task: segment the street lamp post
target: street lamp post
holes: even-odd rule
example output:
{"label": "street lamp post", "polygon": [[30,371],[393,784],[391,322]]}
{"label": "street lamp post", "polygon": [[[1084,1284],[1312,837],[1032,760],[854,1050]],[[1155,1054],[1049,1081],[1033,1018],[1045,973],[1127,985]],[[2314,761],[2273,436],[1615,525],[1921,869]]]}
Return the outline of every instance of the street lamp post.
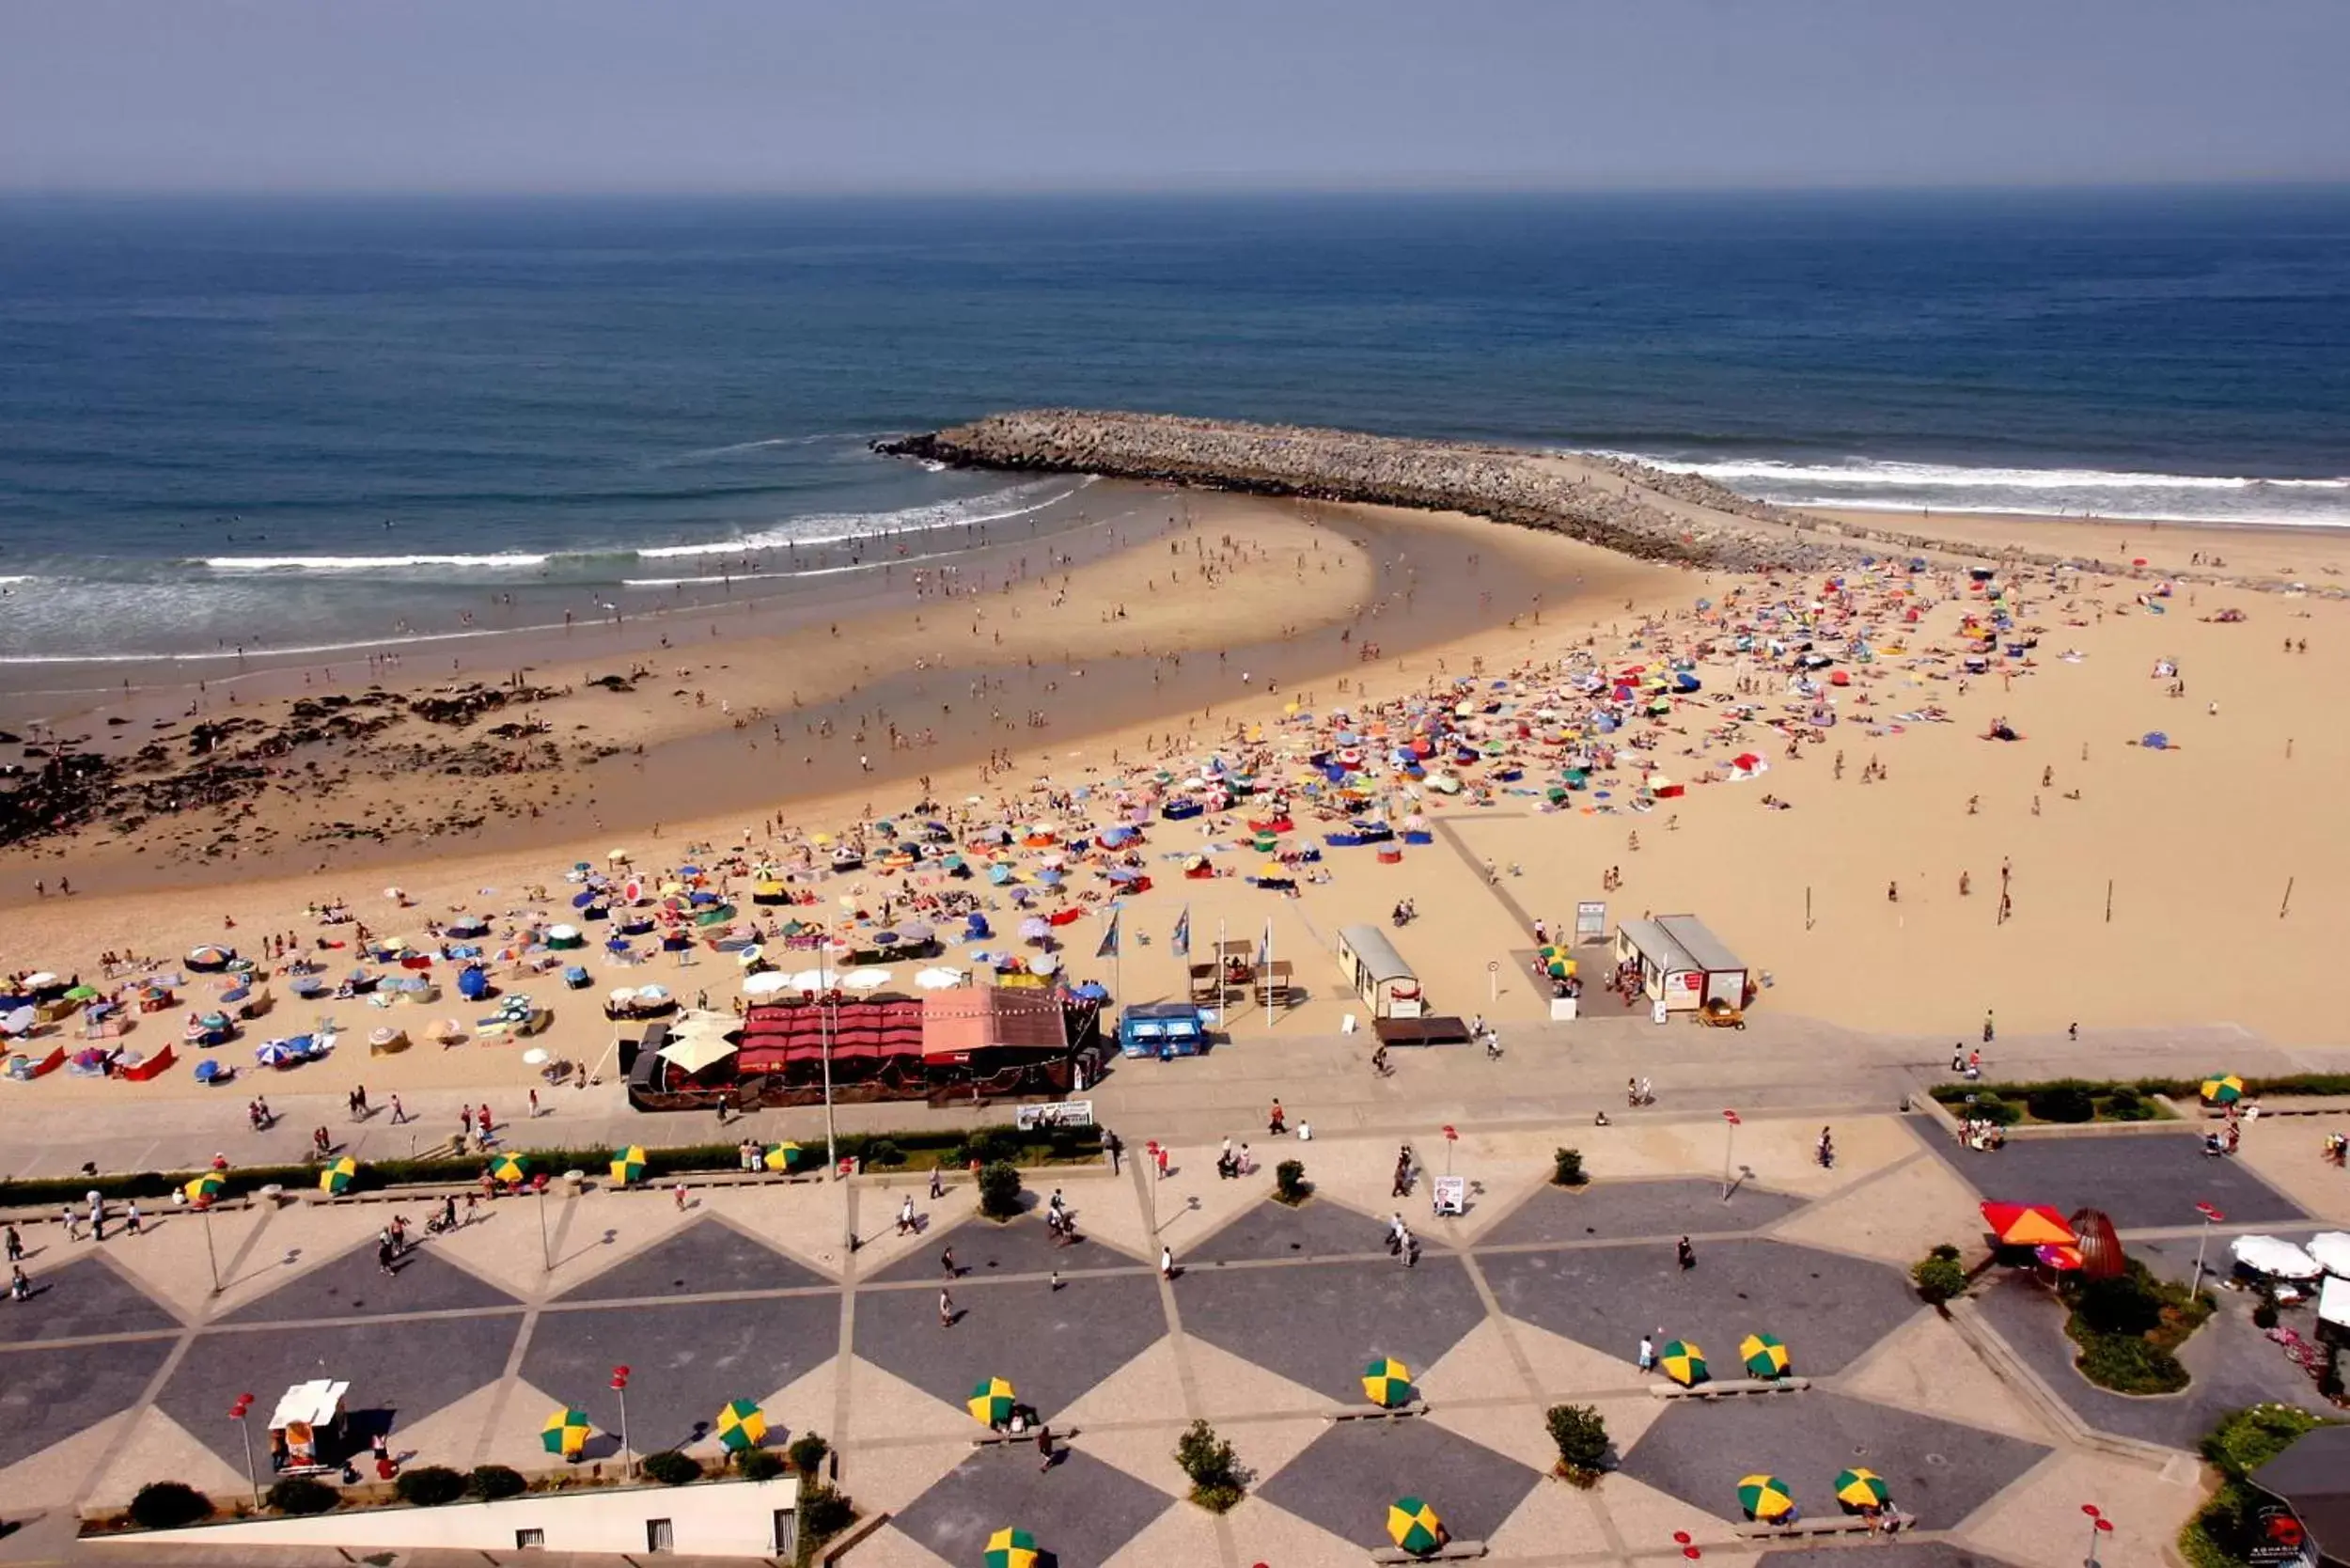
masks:
{"label": "street lamp post", "polygon": [[633,1459],[628,1437],[625,1391],[631,1373],[630,1366],[623,1364],[613,1367],[610,1386],[618,1395],[620,1416],[619,1431],[622,1444],[623,1476],[633,1473]]}
{"label": "street lamp post", "polygon": [[214,1246],[212,1226],[212,1204],[208,1201],[201,1206],[201,1212],[212,1281],[212,1294],[216,1296],[223,1293]]}
{"label": "street lamp post", "polygon": [[256,1508],[259,1507],[261,1499],[251,1444],[248,1416],[255,1397],[251,1392],[240,1395],[233,1403],[229,1414],[240,1425],[249,1485]]}
{"label": "street lamp post", "polygon": [[1726,1131],[1725,1154],[1721,1198],[1724,1202],[1729,1201],[1733,1165],[1734,1135],[1736,1127],[1741,1124],[1741,1118],[1734,1109],[1725,1108],[1722,1113]]}
{"label": "street lamp post", "polygon": [[542,1272],[552,1273],[551,1239],[549,1235],[544,1209],[545,1186],[540,1184],[536,1186],[537,1212],[541,1234],[542,1251]]}
{"label": "street lamp post", "polygon": [[2199,1243],[2190,1292],[2190,1302],[2200,1294],[2201,1281],[2204,1269],[2205,1250],[2213,1226],[2225,1218],[2224,1214],[2208,1201],[2200,1201],[2195,1205],[2204,1222]]}
{"label": "street lamp post", "polygon": [[2083,1568],[2100,1568],[2098,1558],[2099,1535],[2112,1532],[2114,1529],[2112,1522],[2103,1515],[2097,1505],[2086,1503],[2081,1505],[2083,1513],[2091,1520],[2088,1555]]}

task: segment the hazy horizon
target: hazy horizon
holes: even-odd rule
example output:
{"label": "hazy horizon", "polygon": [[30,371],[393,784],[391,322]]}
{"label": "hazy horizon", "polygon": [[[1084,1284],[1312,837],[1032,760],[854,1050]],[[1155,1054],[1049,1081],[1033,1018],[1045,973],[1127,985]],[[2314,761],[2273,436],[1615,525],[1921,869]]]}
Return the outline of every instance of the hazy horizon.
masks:
{"label": "hazy horizon", "polygon": [[626,0],[419,0],[395,7],[321,7],[295,0],[79,0],[72,6],[11,8],[0,54],[0,190],[12,194],[898,195],[1420,191],[1641,193],[2324,185],[2350,181],[2350,102],[2335,76],[2350,47],[2350,8],[2332,0],[2265,0],[2228,8],[2190,0],[1988,0],[1961,11],[1850,0],[1652,0],[1636,7],[1569,0],[1472,0],[1443,9],[1400,0],[1200,0],[1178,12],[1128,5],[1073,14],[1018,2],[982,9],[949,0],[906,0],[885,10],[774,0],[705,0],[682,8]]}

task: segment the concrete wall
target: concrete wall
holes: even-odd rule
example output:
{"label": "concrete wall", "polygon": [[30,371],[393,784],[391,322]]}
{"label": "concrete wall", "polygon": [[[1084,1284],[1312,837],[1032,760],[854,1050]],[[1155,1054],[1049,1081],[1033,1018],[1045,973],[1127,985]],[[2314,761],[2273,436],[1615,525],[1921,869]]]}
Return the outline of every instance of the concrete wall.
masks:
{"label": "concrete wall", "polygon": [[91,1546],[118,1549],[130,1557],[164,1542],[177,1545],[334,1546],[362,1551],[388,1548],[468,1548],[505,1555],[517,1549],[517,1530],[540,1529],[547,1551],[645,1553],[649,1520],[671,1520],[674,1551],[681,1555],[765,1557],[776,1555],[776,1513],[796,1509],[798,1481],[788,1478],[762,1482],[729,1482],[679,1487],[634,1487],[534,1494],[495,1502],[332,1513],[316,1516],[246,1521],[162,1533],[97,1538]]}

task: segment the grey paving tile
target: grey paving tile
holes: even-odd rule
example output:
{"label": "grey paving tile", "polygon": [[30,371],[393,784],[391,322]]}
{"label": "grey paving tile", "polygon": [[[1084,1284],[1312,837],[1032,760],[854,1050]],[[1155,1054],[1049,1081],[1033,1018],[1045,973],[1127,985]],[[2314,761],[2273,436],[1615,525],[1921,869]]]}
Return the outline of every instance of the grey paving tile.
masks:
{"label": "grey paving tile", "polygon": [[650,1300],[677,1294],[818,1287],[836,1283],[722,1220],[705,1217],[563,1293],[559,1299],[570,1301],[608,1300]]}
{"label": "grey paving tile", "polygon": [[1839,1470],[1858,1465],[1874,1470],[1888,1482],[1894,1501],[1928,1529],[1950,1529],[2052,1451],[2044,1446],[1817,1389],[1773,1398],[1673,1402],[1636,1444],[1622,1461],[1622,1473],[1718,1516],[1739,1517],[1736,1489],[1741,1477],[1762,1471],[1786,1481],[1801,1509],[1814,1516],[1839,1512],[1832,1486]]}
{"label": "grey paving tile", "polygon": [[1419,1376],[1487,1316],[1462,1259],[1430,1253],[1413,1269],[1390,1262],[1334,1262],[1267,1268],[1189,1269],[1175,1285],[1185,1333],[1343,1403],[1361,1403],[1361,1368],[1374,1356],[1394,1356]]}
{"label": "grey paving tile", "polygon": [[1803,1200],[1748,1185],[1738,1186],[1725,1201],[1720,1184],[1712,1181],[1673,1179],[1653,1181],[1596,1182],[1577,1190],[1543,1185],[1481,1236],[1478,1246],[1664,1236],[1754,1230],[1768,1226],[1806,1206]]}
{"label": "grey paving tile", "polygon": [[1630,1362],[1642,1334],[1661,1327],[1665,1339],[1693,1340],[1704,1351],[1716,1379],[1741,1376],[1736,1347],[1748,1332],[1774,1334],[1789,1347],[1796,1373],[1834,1373],[1922,1309],[1902,1275],[1884,1265],[1765,1238],[1705,1243],[1697,1248],[1697,1267],[1682,1270],[1669,1240],[1600,1247],[1480,1255],[1480,1263],[1504,1312]]}
{"label": "grey paving tile", "polygon": [[1057,1293],[1041,1280],[995,1283],[967,1280],[952,1288],[961,1317],[950,1329],[939,1325],[935,1289],[859,1290],[855,1309],[854,1353],[958,1409],[973,1386],[987,1376],[1003,1376],[1048,1419],[1165,1334],[1167,1322],[1154,1276],[1094,1274],[1072,1276]]}
{"label": "grey paving tile", "polygon": [[289,1323],[413,1312],[518,1307],[514,1297],[462,1267],[435,1257],[428,1245],[414,1247],[397,1263],[395,1274],[386,1278],[378,1265],[375,1242],[370,1241],[318,1266],[218,1320],[225,1323]]}
{"label": "grey paving tile", "polygon": [[1058,1568],[1088,1568],[1104,1562],[1177,1501],[1143,1482],[1072,1447],[1045,1472],[1032,1446],[1013,1446],[977,1450],[891,1519],[892,1526],[953,1564],[980,1563],[989,1535],[1011,1525],[1027,1529]]}
{"label": "grey paving tile", "polygon": [[0,1350],[0,1467],[9,1466],[136,1403],[146,1386],[172,1351],[173,1341],[159,1340],[81,1347]]}
{"label": "grey paving tile", "polygon": [[86,1252],[44,1269],[38,1259],[29,1273],[34,1294],[24,1303],[0,1302],[0,1344],[136,1332],[177,1330],[180,1321],[99,1257]]}
{"label": "grey paving tile", "polygon": [[1928,1145],[1987,1200],[2047,1203],[2068,1215],[2084,1206],[2104,1210],[2119,1229],[2190,1226],[2200,1222],[2195,1203],[2209,1200],[2238,1224],[2283,1223],[2309,1218],[2305,1212],[2237,1160],[2205,1155],[2200,1134],[2185,1130],[2173,1132],[2013,1137],[1997,1152],[1970,1152],[1947,1137],[1927,1137]]}
{"label": "grey paving tile", "polygon": [[1387,1504],[1402,1496],[1417,1496],[1434,1507],[1454,1539],[1490,1539],[1542,1479],[1536,1471],[1427,1419],[1336,1423],[1257,1489],[1262,1499],[1368,1549],[1391,1544],[1385,1531]]}

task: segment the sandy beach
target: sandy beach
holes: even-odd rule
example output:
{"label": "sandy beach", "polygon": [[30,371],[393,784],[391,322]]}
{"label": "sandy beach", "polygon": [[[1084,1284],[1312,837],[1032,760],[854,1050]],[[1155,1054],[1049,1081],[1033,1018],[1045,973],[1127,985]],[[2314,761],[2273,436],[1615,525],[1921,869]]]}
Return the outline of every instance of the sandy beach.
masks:
{"label": "sandy beach", "polygon": [[[1303,1003],[1273,1013],[1235,996],[1228,1023],[1236,1035],[1335,1033],[1357,1007],[1330,958],[1335,930],[1414,899],[1421,918],[1393,937],[1442,1010],[1523,1024],[1544,1014],[1548,994],[1529,972],[1535,917],[1559,930],[1581,899],[1606,899],[1611,916],[1698,912],[1766,980],[1757,1009],[1933,1042],[1972,1037],[1989,1011],[2006,1031],[2233,1024],[2291,1045],[2339,1037],[2328,998],[2300,979],[2323,960],[2350,865],[2334,802],[2350,744],[2323,715],[2350,673],[2339,600],[2279,588],[2280,567],[2317,572],[2345,541],[2145,529],[2148,570],[2125,578],[2030,570],[2005,580],[2023,651],[1971,678],[1957,658],[1986,599],[1964,569],[1813,582],[1637,564],[1560,538],[1460,518],[1218,496],[1168,497],[1168,532],[1080,569],[964,602],[949,597],[771,644],[687,652],[627,694],[580,690],[595,666],[529,675],[575,691],[544,706],[559,731],[593,709],[596,743],[628,748],[625,789],[606,771],[555,768],[512,786],[540,814],[505,811],[477,832],[370,839],[321,875],[284,853],[170,860],[223,823],[181,821],[115,844],[89,834],[7,856],[5,968],[97,976],[106,951],[170,964],[197,942],[351,941],[354,926],[320,927],[311,906],[342,899],[373,933],[420,938],[425,920],[478,909],[511,931],[564,914],[566,870],[625,849],[644,870],[740,852],[756,860],[933,800],[959,823],[1043,816],[1054,794],[1085,788],[1099,808],[1118,787],[1227,751],[1293,770],[1339,707],[1362,714],[1431,692],[1448,702],[1505,685],[1538,701],[1568,673],[1682,658],[1703,686],[1641,725],[1603,790],[1559,801],[1480,780],[1460,795],[1410,792],[1436,839],[1387,866],[1356,850],[1293,866],[1294,897],[1263,891],[1240,812],[1150,827],[1142,860],[1157,886],[1123,904],[1122,1001],[1183,996],[1171,928],[1187,909],[1193,942],[1266,939],[1295,964]],[[1035,696],[992,688],[977,701],[1006,710],[960,752],[841,731],[896,666],[934,656],[932,696],[968,706],[980,669],[1037,659]],[[652,980],[729,1006],[738,978],[729,960],[700,952],[690,968],[666,956],[567,994],[550,973],[526,987],[556,1017],[542,1043],[557,1058],[597,1063],[615,1033],[595,1006],[608,980]],[[352,1043],[299,1074],[302,1090],[529,1083],[512,1045],[470,1044],[373,1058]],[[1814,699],[1764,651],[1734,651],[1729,633],[1766,610],[1872,626],[1880,646]],[[1952,526],[1951,560],[1994,559],[2001,548],[2139,547],[2097,525],[1966,518]],[[146,1085],[59,1074],[9,1089],[11,1105],[204,1092],[178,1070]],[[929,873],[826,875],[807,876],[815,917],[913,892]],[[1108,980],[1100,894],[1065,938],[1075,976]],[[314,1023],[320,1006],[284,1001],[225,1055]],[[841,702],[824,769],[802,762],[812,704]],[[1427,572],[1452,574],[1452,608],[1406,630]],[[426,800],[441,781],[393,774],[365,801]],[[326,1007],[352,1043],[384,1017],[361,1000]],[[2173,588],[2154,570],[2215,550],[2230,561]],[[1771,729],[1776,714],[1833,701],[1838,724]],[[301,815],[271,797],[240,821],[289,828]],[[178,1033],[176,1010],[130,1032],[149,1050]],[[1188,881],[1176,864],[1199,854],[1223,874]],[[1283,851],[1309,845],[1324,823],[1303,822]],[[1181,707],[1166,699],[1178,657],[1186,681]],[[853,752],[877,771],[841,775]],[[1593,985],[1587,1007],[1622,1007]],[[1649,798],[1668,775],[1685,792]]]}

